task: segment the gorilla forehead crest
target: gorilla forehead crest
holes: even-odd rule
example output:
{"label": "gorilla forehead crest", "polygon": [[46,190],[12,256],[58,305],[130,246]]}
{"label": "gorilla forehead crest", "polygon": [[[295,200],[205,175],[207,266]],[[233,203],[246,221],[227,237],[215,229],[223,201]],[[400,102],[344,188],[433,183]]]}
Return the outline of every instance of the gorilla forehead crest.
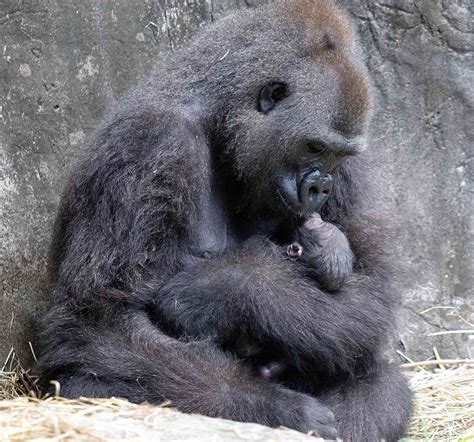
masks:
{"label": "gorilla forehead crest", "polygon": [[280,7],[283,14],[288,17],[293,23],[295,19],[300,22],[304,35],[304,46],[307,56],[320,56],[323,51],[350,47],[353,42],[353,34],[351,26],[346,17],[338,7],[332,2],[324,0],[293,0],[287,1],[283,0]]}
{"label": "gorilla forehead crest", "polygon": [[303,56],[322,59],[336,71],[340,74],[341,81],[340,85],[344,103],[342,107],[348,113],[359,112],[366,115],[370,110],[373,99],[365,70],[354,57],[348,57],[344,52],[353,52],[355,37],[351,24],[344,13],[332,1],[322,0],[283,0],[281,4],[282,12],[292,21],[296,20],[300,23],[303,34]]}

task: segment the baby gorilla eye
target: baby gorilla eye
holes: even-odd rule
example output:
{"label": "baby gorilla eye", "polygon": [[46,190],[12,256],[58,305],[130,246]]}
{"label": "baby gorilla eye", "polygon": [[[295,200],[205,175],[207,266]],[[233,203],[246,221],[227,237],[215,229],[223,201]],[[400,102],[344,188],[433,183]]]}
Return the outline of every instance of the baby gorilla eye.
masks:
{"label": "baby gorilla eye", "polygon": [[280,101],[288,95],[287,86],[284,82],[272,82],[265,85],[260,91],[258,99],[257,106],[258,111],[265,114],[271,110],[275,107],[276,103]]}

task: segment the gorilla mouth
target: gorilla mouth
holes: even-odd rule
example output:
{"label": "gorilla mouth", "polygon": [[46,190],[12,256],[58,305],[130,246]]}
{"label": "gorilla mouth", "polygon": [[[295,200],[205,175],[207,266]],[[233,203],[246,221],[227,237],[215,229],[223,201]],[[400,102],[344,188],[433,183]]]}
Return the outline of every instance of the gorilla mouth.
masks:
{"label": "gorilla mouth", "polygon": [[286,175],[279,177],[278,181],[276,186],[277,194],[287,212],[298,216],[299,217],[303,216],[305,211],[299,197],[298,186],[296,175],[292,174]]}
{"label": "gorilla mouth", "polygon": [[277,185],[277,193],[284,206],[287,211],[300,217],[304,215],[317,212],[321,209],[328,199],[332,189],[333,181],[331,175],[326,173],[322,173],[319,169],[314,169],[299,176],[293,173],[284,175],[279,178]]}
{"label": "gorilla mouth", "polygon": [[283,205],[287,211],[299,217],[303,217],[304,213],[300,204],[299,203],[296,207],[292,199],[287,198],[280,188],[277,188],[277,193],[281,202],[283,203]]}

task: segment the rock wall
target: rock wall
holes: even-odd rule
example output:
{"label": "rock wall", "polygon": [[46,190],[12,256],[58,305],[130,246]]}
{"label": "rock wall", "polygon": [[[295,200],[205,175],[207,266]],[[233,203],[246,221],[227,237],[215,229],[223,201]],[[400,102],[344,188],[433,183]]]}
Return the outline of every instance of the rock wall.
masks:
{"label": "rock wall", "polygon": [[[0,249],[2,293],[0,297],[0,362],[13,346],[25,361],[30,355],[28,340],[34,343],[35,319],[42,315],[47,304],[46,251],[59,195],[68,166],[87,136],[122,93],[135,84],[167,50],[177,48],[198,29],[233,7],[253,7],[251,0],[143,0],[139,1],[89,0],[70,2],[55,0],[3,0],[0,5]],[[408,271],[403,281],[405,296],[401,317],[402,352],[415,359],[429,357],[435,344],[442,356],[467,356],[473,343],[467,330],[473,330],[472,201],[473,88],[472,33],[472,6],[468,0],[346,0],[346,4],[358,27],[374,83],[378,102],[373,126],[371,146],[377,153],[383,184],[384,206],[389,208],[400,225],[401,235],[392,241],[401,252]],[[431,335],[449,330],[464,330],[464,333]]]}

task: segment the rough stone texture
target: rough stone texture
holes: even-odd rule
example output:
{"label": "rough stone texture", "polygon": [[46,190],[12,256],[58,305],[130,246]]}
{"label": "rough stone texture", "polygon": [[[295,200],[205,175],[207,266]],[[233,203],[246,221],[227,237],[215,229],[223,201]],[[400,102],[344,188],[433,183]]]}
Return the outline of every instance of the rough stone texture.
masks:
{"label": "rough stone texture", "polygon": [[[384,202],[394,215],[400,227],[400,236],[393,239],[405,260],[406,274],[403,281],[405,300],[401,318],[401,335],[405,353],[413,358],[431,357],[434,344],[442,356],[474,354],[473,267],[473,201],[472,196],[474,124],[473,111],[473,5],[469,0],[354,0],[351,9],[357,19],[378,98],[378,107],[373,126],[371,147],[377,151],[382,175]],[[472,334],[431,335],[448,330],[470,330]]]}
{"label": "rough stone texture", "polygon": [[[79,2],[52,0],[1,0],[0,5],[0,249],[2,293],[0,299],[0,362],[13,346],[24,360],[29,357],[28,340],[34,341],[35,317],[41,316],[46,304],[45,254],[59,194],[67,168],[87,135],[123,92],[135,84],[166,51],[175,49],[198,29],[231,7],[252,7],[252,0],[86,0]],[[447,330],[473,330],[472,205],[473,84],[472,61],[473,31],[472,6],[469,0],[345,0],[355,18],[373,77],[378,104],[373,127],[371,148],[377,150],[384,187],[384,205],[392,210],[401,227],[399,237],[393,239],[394,246],[402,250],[407,273],[402,282],[405,288],[405,302],[401,317],[403,352],[414,359],[429,357],[435,344],[443,357],[469,354],[469,333],[429,336]]]}

